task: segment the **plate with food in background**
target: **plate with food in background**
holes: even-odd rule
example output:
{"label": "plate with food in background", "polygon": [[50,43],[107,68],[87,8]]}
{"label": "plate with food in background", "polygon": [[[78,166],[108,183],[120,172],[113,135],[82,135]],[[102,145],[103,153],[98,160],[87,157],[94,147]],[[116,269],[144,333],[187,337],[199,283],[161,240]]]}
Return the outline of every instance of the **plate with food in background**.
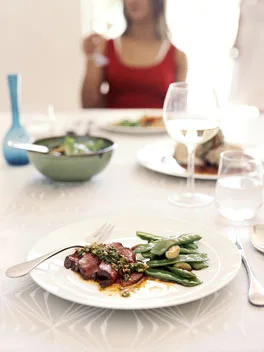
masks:
{"label": "plate with food in background", "polygon": [[[139,164],[153,171],[168,175],[180,177],[187,177],[187,149],[185,145],[171,140],[167,140],[165,141],[157,142],[147,146],[137,152],[137,160]],[[228,143],[225,141],[224,136],[220,129],[215,136],[205,143],[198,145],[195,154],[195,179],[216,180],[217,177],[219,161],[221,152],[228,150],[241,150],[240,146]]]}
{"label": "plate with food in background", "polygon": [[113,132],[121,133],[136,134],[152,134],[165,133],[166,131],[164,123],[163,124],[162,110],[152,110],[154,111],[145,112],[135,117],[130,116],[122,118],[118,120],[102,125],[101,128],[108,131]]}
{"label": "plate with food in background", "polygon": [[171,306],[191,302],[211,294],[225,286],[234,278],[238,271],[241,263],[239,252],[230,240],[204,225],[185,222],[177,219],[150,217],[109,217],[108,221],[116,226],[103,242],[84,239],[105,222],[104,218],[92,218],[88,221],[72,224],[51,233],[39,241],[32,249],[29,254],[28,259],[32,259],[59,248],[75,245],[85,245],[81,248],[64,251],[44,262],[31,272],[32,279],[45,290],[59,297],[78,303],[91,306],[113,309],[150,309]]}

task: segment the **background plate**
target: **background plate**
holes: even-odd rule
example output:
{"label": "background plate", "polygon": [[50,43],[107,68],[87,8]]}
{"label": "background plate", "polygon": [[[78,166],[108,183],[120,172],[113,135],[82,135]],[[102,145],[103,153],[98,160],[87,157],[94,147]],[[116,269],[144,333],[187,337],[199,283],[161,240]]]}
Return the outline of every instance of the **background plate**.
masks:
{"label": "background plate", "polygon": [[137,126],[133,127],[125,126],[121,126],[115,125],[111,123],[108,123],[108,124],[100,126],[100,128],[109,132],[121,133],[130,134],[157,134],[166,133],[166,131],[165,127],[143,127]]}
{"label": "background plate", "polygon": [[[169,140],[153,143],[139,150],[137,154],[137,160],[139,164],[146,168],[156,172],[172,176],[182,177],[187,178],[187,170],[180,166],[177,162],[172,156],[174,152],[175,148],[176,142],[168,139]],[[217,175],[207,174],[203,174],[195,173],[195,178],[203,180],[217,180]]]}
{"label": "background plate", "polygon": [[129,112],[125,115],[121,117],[117,120],[110,120],[112,121],[101,125],[100,128],[102,129],[110,132],[130,134],[156,134],[167,133],[166,130],[165,126],[155,127],[143,127],[137,126],[133,127],[125,126],[120,126],[113,124],[121,120],[126,120],[135,121],[141,118],[145,115],[157,117],[162,117],[163,115],[163,110],[161,109],[147,109],[145,110],[136,111],[132,112]]}

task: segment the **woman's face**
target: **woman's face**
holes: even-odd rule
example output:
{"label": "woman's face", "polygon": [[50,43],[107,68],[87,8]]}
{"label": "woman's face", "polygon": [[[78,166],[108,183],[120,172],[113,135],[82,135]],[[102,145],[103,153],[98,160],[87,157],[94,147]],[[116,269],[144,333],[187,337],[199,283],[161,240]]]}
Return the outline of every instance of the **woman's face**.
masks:
{"label": "woman's face", "polygon": [[152,0],[124,0],[124,4],[126,12],[127,15],[130,20],[134,22],[140,22],[148,20],[153,18],[153,12],[152,8],[151,3]]}

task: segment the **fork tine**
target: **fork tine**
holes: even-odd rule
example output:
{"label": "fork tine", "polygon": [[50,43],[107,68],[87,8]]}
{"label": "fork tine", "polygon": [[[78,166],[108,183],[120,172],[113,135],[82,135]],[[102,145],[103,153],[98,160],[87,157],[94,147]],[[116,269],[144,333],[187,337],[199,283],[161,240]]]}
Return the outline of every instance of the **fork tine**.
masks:
{"label": "fork tine", "polygon": [[108,223],[107,222],[103,224],[103,226],[98,229],[98,230],[93,233],[92,238],[95,239],[101,238],[100,237],[101,233],[103,233],[108,226]]}
{"label": "fork tine", "polygon": [[98,233],[99,235],[101,231],[105,229],[104,228],[107,224],[107,222],[105,223],[97,229],[91,234],[84,239],[85,242],[89,242],[94,239],[98,236]]}
{"label": "fork tine", "polygon": [[101,232],[101,235],[99,237],[100,241],[102,241],[103,242],[110,234],[113,230],[114,229],[114,225],[109,223],[107,227],[104,231],[105,232]]}
{"label": "fork tine", "polygon": [[111,232],[114,228],[114,225],[110,223],[106,222],[101,227],[96,230],[90,235],[84,239],[85,242],[98,241],[104,241],[102,240],[107,238],[107,237]]}

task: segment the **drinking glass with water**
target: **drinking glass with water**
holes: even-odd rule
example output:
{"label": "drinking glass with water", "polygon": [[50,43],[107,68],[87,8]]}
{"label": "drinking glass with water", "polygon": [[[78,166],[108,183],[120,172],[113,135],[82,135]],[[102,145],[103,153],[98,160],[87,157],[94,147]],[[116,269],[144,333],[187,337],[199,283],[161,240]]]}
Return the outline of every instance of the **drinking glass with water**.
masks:
{"label": "drinking glass with water", "polygon": [[262,198],[263,177],[261,160],[254,158],[239,151],[227,151],[222,153],[221,152],[218,174],[218,178],[216,188],[216,201],[220,214],[226,218],[235,221],[241,221],[248,220],[254,217],[259,209],[262,205]]}

